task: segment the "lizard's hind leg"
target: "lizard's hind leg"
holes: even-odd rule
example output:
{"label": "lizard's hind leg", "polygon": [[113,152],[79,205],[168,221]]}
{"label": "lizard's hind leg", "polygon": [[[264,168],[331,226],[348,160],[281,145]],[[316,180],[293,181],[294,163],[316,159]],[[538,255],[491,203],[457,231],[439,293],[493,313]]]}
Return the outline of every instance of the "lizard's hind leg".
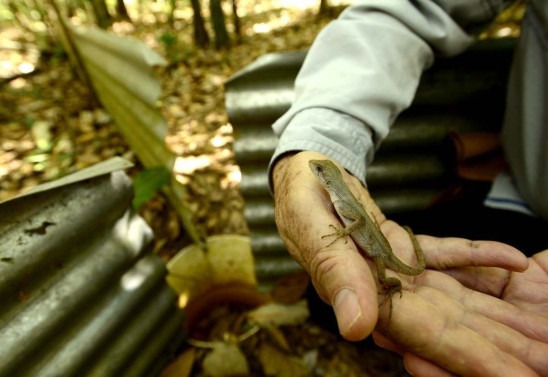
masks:
{"label": "lizard's hind leg", "polygon": [[396,278],[386,276],[386,271],[384,261],[379,257],[375,259],[375,263],[377,270],[377,274],[379,282],[384,290],[385,297],[378,306],[383,306],[388,298],[390,301],[389,316],[389,320],[391,319],[392,311],[392,295],[395,293],[400,293],[400,299],[402,296],[402,285],[400,280]]}
{"label": "lizard's hind leg", "polygon": [[397,281],[398,281],[399,284],[387,287],[386,286],[383,292],[382,291],[383,299],[382,299],[379,304],[379,308],[380,307],[384,306],[387,300],[389,300],[389,320],[391,319],[393,306],[393,301],[392,296],[396,293],[400,293],[400,298],[402,297],[402,293],[401,284],[398,279],[393,279]]}

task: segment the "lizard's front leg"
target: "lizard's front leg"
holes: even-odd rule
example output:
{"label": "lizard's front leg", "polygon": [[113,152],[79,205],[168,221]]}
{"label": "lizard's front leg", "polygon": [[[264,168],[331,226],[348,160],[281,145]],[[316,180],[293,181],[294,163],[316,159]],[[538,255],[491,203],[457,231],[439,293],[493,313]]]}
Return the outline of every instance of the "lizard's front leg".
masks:
{"label": "lizard's front leg", "polygon": [[343,238],[345,238],[345,244],[349,241],[346,239],[349,234],[349,232],[347,232],[347,228],[342,227],[338,227],[330,223],[329,227],[334,229],[335,231],[334,233],[330,233],[328,234],[322,235],[322,239],[330,237],[336,237],[326,246],[328,247],[335,243],[338,239]]}
{"label": "lizard's front leg", "polygon": [[[334,233],[327,234],[322,236],[322,239],[335,236],[335,239],[330,243],[326,246],[330,246],[340,238],[346,238],[350,235],[356,230],[360,228],[364,223],[364,219],[362,215],[356,211],[346,202],[341,200],[333,201],[333,204],[338,215],[345,226],[340,227],[330,224],[331,228],[335,229]],[[345,239],[345,244],[347,241]]]}

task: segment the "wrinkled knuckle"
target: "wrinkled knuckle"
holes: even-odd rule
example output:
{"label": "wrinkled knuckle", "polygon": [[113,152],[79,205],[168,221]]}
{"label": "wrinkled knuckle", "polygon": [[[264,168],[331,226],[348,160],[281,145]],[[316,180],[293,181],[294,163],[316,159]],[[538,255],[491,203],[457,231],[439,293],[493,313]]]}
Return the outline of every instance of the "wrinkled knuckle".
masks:
{"label": "wrinkled knuckle", "polygon": [[276,173],[273,176],[273,190],[275,202],[283,202],[289,195],[293,181],[290,177],[291,175],[286,168],[281,168],[274,172]]}
{"label": "wrinkled knuckle", "polygon": [[328,282],[332,277],[332,271],[336,268],[337,264],[337,258],[335,253],[329,252],[311,252],[305,253],[304,257],[309,268],[309,272],[312,278],[316,283],[325,288],[325,287],[329,286]]}
{"label": "wrinkled knuckle", "polygon": [[286,216],[284,216],[284,211],[281,207],[280,205],[276,205],[275,207],[274,205],[274,219],[279,231],[287,229],[286,228],[285,221]]}

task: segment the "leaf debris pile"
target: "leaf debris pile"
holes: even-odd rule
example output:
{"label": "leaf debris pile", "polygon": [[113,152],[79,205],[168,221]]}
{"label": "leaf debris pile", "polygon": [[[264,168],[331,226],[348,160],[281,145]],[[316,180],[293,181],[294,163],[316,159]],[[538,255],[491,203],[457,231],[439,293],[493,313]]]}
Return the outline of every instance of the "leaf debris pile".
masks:
{"label": "leaf debris pile", "polygon": [[0,200],[4,200],[38,184],[49,181],[117,155],[133,160],[133,154],[123,139],[113,126],[110,116],[99,107],[90,106],[91,98],[88,88],[75,78],[73,72],[66,63],[44,65],[40,71],[28,78],[21,77],[4,84],[0,91],[0,133]]}
{"label": "leaf debris pile", "polygon": [[[264,6],[255,13],[256,3],[242,1],[240,7],[242,14],[242,38],[229,49],[218,51],[210,48],[198,49],[191,46],[192,25],[188,19],[175,22],[174,28],[157,22],[132,25],[122,22],[115,24],[112,30],[119,34],[128,34],[144,41],[172,61],[167,68],[158,70],[163,89],[160,108],[170,128],[166,143],[180,158],[180,172],[178,178],[188,189],[188,204],[194,212],[196,226],[202,235],[227,234],[247,234],[247,227],[243,218],[243,201],[238,191],[239,173],[232,149],[233,135],[224,106],[224,83],[227,78],[263,54],[274,51],[301,49],[309,46],[317,33],[331,18],[325,17],[318,19],[314,9],[270,9]],[[137,168],[129,173],[133,176],[140,168],[133,153],[118,132],[110,116],[93,100],[88,88],[80,82],[67,62],[54,58],[40,60],[26,48],[8,50],[9,57],[2,51],[2,60],[12,59],[12,66],[21,66],[21,56],[27,56],[37,68],[32,74],[19,74],[0,82],[0,147],[0,200],[4,200],[40,183],[52,180],[117,155],[122,156],[136,163]],[[166,198],[162,194],[158,194],[139,211],[155,231],[155,250],[167,260],[187,241],[175,214]],[[21,30],[10,29],[10,39],[28,40]],[[272,25],[280,26],[267,32],[255,32],[268,30]],[[168,33],[174,34],[172,39],[166,38]]]}
{"label": "leaf debris pile", "polygon": [[346,341],[310,320],[308,307],[302,296],[308,284],[308,277],[304,271],[285,278],[270,294],[259,293],[250,287],[235,286],[222,295],[199,295],[192,306],[193,301],[187,306],[189,337],[188,343],[177,358],[163,371],[162,377],[208,376],[213,377],[244,376],[275,376],[279,377],[310,376],[406,376],[400,357],[366,342],[357,345]]}

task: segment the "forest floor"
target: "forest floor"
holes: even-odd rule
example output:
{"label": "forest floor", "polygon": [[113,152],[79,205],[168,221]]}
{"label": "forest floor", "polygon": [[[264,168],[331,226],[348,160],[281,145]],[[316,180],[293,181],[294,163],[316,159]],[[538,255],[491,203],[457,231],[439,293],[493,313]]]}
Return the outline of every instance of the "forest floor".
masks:
{"label": "forest floor", "polygon": [[[157,71],[163,90],[159,106],[170,128],[165,142],[176,155],[185,160],[186,176],[182,179],[189,191],[189,205],[194,212],[195,222],[201,234],[209,235],[230,233],[245,234],[247,228],[242,216],[243,202],[237,190],[239,173],[232,151],[232,128],[228,121],[224,105],[224,82],[233,74],[267,52],[306,49],[319,31],[333,16],[318,16],[316,6],[277,7],[276,1],[266,2],[240,1],[241,36],[236,39],[232,31],[232,45],[229,49],[197,48],[193,46],[190,12],[181,12],[173,25],[168,25],[161,11],[141,18],[139,23],[117,22],[111,30],[118,35],[130,35],[145,42],[169,61],[168,67]],[[76,76],[66,59],[51,57],[43,59],[22,28],[7,28],[0,32],[0,117],[0,202],[27,189],[114,156],[122,156],[138,164],[134,154],[121,136],[107,112],[92,102],[90,91]],[[156,235],[156,250],[167,259],[179,248],[183,233],[176,215],[163,195],[159,194],[142,208],[141,213],[153,228]],[[129,172],[134,176],[140,168]]]}

